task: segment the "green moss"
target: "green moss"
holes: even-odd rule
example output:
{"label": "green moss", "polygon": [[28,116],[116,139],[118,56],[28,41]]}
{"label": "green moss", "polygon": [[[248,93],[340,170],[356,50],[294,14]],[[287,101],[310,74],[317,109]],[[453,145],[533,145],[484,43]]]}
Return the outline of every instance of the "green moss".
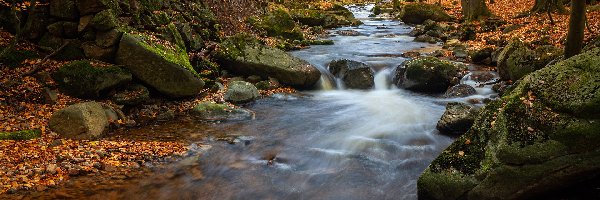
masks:
{"label": "green moss", "polygon": [[452,18],[440,7],[436,5],[425,3],[412,3],[404,5],[399,15],[400,19],[406,23],[415,24],[420,24],[429,19],[435,21],[450,21]]}
{"label": "green moss", "polygon": [[[21,63],[27,59],[31,59],[38,58],[39,56],[36,52],[27,50],[13,50],[0,57],[0,63],[10,67],[18,67]],[[1,48],[0,47],[0,51],[4,49],[5,47]]]}
{"label": "green moss", "polygon": [[465,199],[466,194],[474,187],[479,183],[473,178],[458,172],[453,172],[433,173],[428,170],[426,170],[421,176],[417,182],[418,188],[419,188],[418,193],[419,199]]}
{"label": "green moss", "polygon": [[41,137],[41,131],[37,129],[35,130],[27,130],[12,132],[0,132],[0,140],[28,140],[37,138]]}
{"label": "green moss", "polygon": [[303,40],[304,38],[303,34],[300,29],[287,11],[283,9],[276,9],[261,17],[250,17],[248,23],[257,29],[257,30],[262,31],[268,36],[274,37],[278,37],[293,40]]}
{"label": "green moss", "polygon": [[158,11],[158,13],[153,14],[153,21],[158,25],[166,25],[170,23],[172,21],[170,16],[164,11]]}
{"label": "green moss", "polygon": [[131,81],[132,75],[124,69],[116,66],[108,67],[93,67],[89,61],[85,60],[71,62],[61,67],[57,71],[52,74],[53,79],[58,83],[60,89],[70,95],[83,98],[94,98],[99,97],[99,93],[106,89],[123,84],[126,82]]}
{"label": "green moss", "polygon": [[156,38],[146,34],[141,33],[133,35],[131,35],[139,39],[140,45],[144,47],[148,50],[162,57],[166,60],[173,63],[183,66],[191,72],[198,77],[202,77],[194,70],[189,60],[189,57],[185,49],[171,43],[167,41],[161,41],[156,39]]}
{"label": "green moss", "polygon": [[220,48],[217,52],[217,58],[224,59],[234,60],[238,57],[245,57],[244,50],[249,46],[254,46],[260,43],[258,40],[251,35],[244,33],[239,33],[235,35],[228,38],[220,44]]}
{"label": "green moss", "polygon": [[108,9],[100,12],[95,15],[91,22],[91,23],[94,27],[95,28],[101,31],[107,31],[114,28],[118,26],[118,21],[116,17],[116,13],[112,9]]}

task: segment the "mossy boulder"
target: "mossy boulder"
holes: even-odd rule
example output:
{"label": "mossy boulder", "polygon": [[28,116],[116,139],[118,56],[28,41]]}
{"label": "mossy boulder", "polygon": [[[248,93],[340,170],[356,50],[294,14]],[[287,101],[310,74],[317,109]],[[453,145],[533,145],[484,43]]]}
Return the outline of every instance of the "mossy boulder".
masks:
{"label": "mossy boulder", "polygon": [[[16,67],[20,65],[24,60],[38,58],[39,56],[35,51],[25,50],[13,50],[9,52],[0,57],[0,63],[1,63],[6,66],[12,67]],[[0,49],[7,48],[5,47],[0,47]]]}
{"label": "mossy boulder", "polygon": [[421,24],[427,20],[431,20],[439,22],[444,21],[449,21],[453,18],[447,14],[441,7],[436,5],[424,3],[411,3],[403,6],[398,16],[404,23],[411,24]]}
{"label": "mossy boulder", "polygon": [[597,189],[581,183],[590,180],[600,180],[600,89],[600,48],[596,48],[525,76],[515,88],[500,99],[487,105],[478,116],[470,130],[460,137],[437,157],[420,177],[417,185],[420,199],[537,199],[549,193],[571,187],[577,187],[581,191]]}
{"label": "mossy boulder", "polygon": [[218,49],[215,53],[215,56],[218,60],[223,68],[237,74],[244,75],[257,75],[263,77],[272,77],[277,79],[283,84],[299,88],[310,88],[320,79],[320,71],[308,62],[292,56],[282,50],[266,46],[259,43],[254,39],[245,35],[237,35],[229,38],[220,44]]}
{"label": "mossy boulder", "polygon": [[544,67],[553,60],[561,56],[563,52],[562,49],[552,46],[541,46],[535,50],[531,50],[523,43],[517,39],[513,39],[500,53],[498,56],[498,63],[497,70],[502,80],[511,80],[515,81],[534,71],[538,70]]}
{"label": "mossy boulder", "polygon": [[224,95],[224,99],[229,102],[234,103],[245,103],[253,101],[260,96],[260,95],[257,88],[252,84],[248,82],[242,81],[232,81],[232,82],[228,84],[228,86],[227,90]]}
{"label": "mossy boulder", "polygon": [[448,89],[443,96],[443,97],[448,98],[454,98],[465,97],[473,95],[477,93],[476,89],[473,87],[469,85],[465,84],[459,84],[448,88]]}
{"label": "mossy boulder", "polygon": [[39,130],[22,130],[24,131],[4,132],[0,132],[0,140],[28,140],[37,138],[41,137],[41,131]]}
{"label": "mossy boulder", "polygon": [[249,110],[241,108],[235,108],[230,106],[226,104],[219,104],[211,102],[201,102],[192,109],[191,112],[192,114],[202,120],[213,121],[232,121],[254,119],[254,113]]}
{"label": "mossy boulder", "polygon": [[123,65],[132,72],[134,76],[163,94],[172,97],[183,97],[196,95],[200,92],[204,85],[204,83],[191,65],[186,51],[180,47],[172,44],[166,41],[161,41],[153,37],[146,35],[134,35],[126,33],[122,36],[117,53],[116,58],[117,63]]}
{"label": "mossy boulder", "polygon": [[96,29],[100,31],[108,31],[116,27],[117,27],[118,23],[115,11],[111,9],[107,9],[100,12],[95,15],[94,16],[90,23]]}
{"label": "mossy boulder", "polygon": [[60,135],[61,137],[71,139],[99,139],[108,129],[108,118],[101,104],[96,102],[86,102],[72,105],[53,113],[49,121],[49,128]]}
{"label": "mossy boulder", "polygon": [[370,89],[374,87],[374,71],[371,67],[364,63],[356,61],[343,59],[339,60],[334,60],[328,64],[329,71],[335,76],[343,81],[345,87],[349,89]]}
{"label": "mossy boulder", "polygon": [[264,32],[268,36],[274,37],[278,37],[291,40],[303,40],[304,38],[303,34],[300,29],[287,11],[283,9],[276,9],[272,11],[261,17],[252,17],[249,19],[249,23],[258,30]]}
{"label": "mossy boulder", "polygon": [[52,74],[53,79],[57,82],[61,91],[73,96],[81,98],[97,98],[106,92],[119,86],[129,82],[132,80],[132,74],[129,72],[117,66],[101,67],[93,67],[89,61],[83,60],[81,61],[74,61],[63,66],[58,70]]}
{"label": "mossy boulder", "polygon": [[[290,10],[290,14],[293,19],[301,24],[314,27],[319,26],[325,28],[335,28],[343,26],[357,26],[363,23],[359,20],[355,19],[351,12],[346,9],[342,7],[344,9],[332,10],[304,9],[294,9]],[[350,12],[349,16],[346,11]]]}
{"label": "mossy boulder", "polygon": [[398,87],[417,92],[432,93],[443,93],[451,86],[455,79],[459,79],[460,73],[458,73],[464,69],[450,62],[441,60],[434,57],[420,57],[403,62],[400,66],[397,67],[393,81]]}

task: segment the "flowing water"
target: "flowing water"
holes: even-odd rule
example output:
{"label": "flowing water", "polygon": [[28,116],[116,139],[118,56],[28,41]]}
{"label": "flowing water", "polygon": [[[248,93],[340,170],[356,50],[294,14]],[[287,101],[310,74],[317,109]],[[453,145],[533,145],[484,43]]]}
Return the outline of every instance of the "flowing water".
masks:
{"label": "flowing water", "polygon": [[[375,78],[376,88],[370,91],[344,90],[326,72],[320,83],[322,90],[292,95],[279,94],[258,101],[246,107],[256,112],[256,120],[208,124],[190,121],[163,124],[163,129],[174,129],[202,135],[201,139],[192,145],[189,157],[173,166],[170,173],[176,171],[178,175],[160,179],[161,174],[148,178],[147,182],[122,194],[128,199],[349,199],[417,199],[416,182],[419,175],[438,154],[452,142],[452,138],[440,135],[435,129],[435,125],[443,112],[446,99],[420,95],[395,88],[389,84],[390,74],[395,66],[405,60],[399,54],[408,51],[432,48],[431,44],[415,43],[407,34],[412,28],[394,20],[368,18],[371,6],[350,8],[365,24],[358,27],[348,27],[332,31],[335,45],[327,46],[316,46],[292,53],[319,67],[324,72],[327,63],[335,59],[345,58],[368,63],[376,72]],[[360,32],[360,36],[341,36],[334,33],[338,30],[352,30]],[[487,89],[479,89],[480,96],[486,96],[492,93]],[[223,135],[230,142],[224,142],[214,135]],[[469,83],[468,77],[462,82]]]}

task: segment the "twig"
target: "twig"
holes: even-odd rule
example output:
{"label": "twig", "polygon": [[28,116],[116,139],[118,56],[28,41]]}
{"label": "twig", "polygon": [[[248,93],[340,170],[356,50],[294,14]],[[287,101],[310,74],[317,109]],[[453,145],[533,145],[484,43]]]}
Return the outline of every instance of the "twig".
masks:
{"label": "twig", "polygon": [[55,55],[68,45],[70,42],[71,41],[67,41],[60,47],[57,50],[46,56],[38,63],[33,66],[33,69],[30,70],[26,72],[21,75],[22,77],[29,76],[30,76],[34,74],[41,69],[43,65],[42,64],[44,63],[50,58]]}

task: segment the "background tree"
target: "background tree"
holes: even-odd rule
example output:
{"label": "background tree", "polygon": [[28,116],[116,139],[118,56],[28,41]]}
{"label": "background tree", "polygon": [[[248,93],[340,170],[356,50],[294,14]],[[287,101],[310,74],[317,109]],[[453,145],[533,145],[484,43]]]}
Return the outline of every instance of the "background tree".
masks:
{"label": "background tree", "polygon": [[585,10],[586,0],[571,0],[571,9],[569,23],[569,28],[565,48],[565,58],[571,57],[580,53],[583,46],[584,33],[585,25]]}
{"label": "background tree", "polygon": [[462,11],[463,15],[466,20],[471,20],[478,19],[485,16],[490,16],[491,14],[488,8],[487,7],[485,0],[461,0]]}

